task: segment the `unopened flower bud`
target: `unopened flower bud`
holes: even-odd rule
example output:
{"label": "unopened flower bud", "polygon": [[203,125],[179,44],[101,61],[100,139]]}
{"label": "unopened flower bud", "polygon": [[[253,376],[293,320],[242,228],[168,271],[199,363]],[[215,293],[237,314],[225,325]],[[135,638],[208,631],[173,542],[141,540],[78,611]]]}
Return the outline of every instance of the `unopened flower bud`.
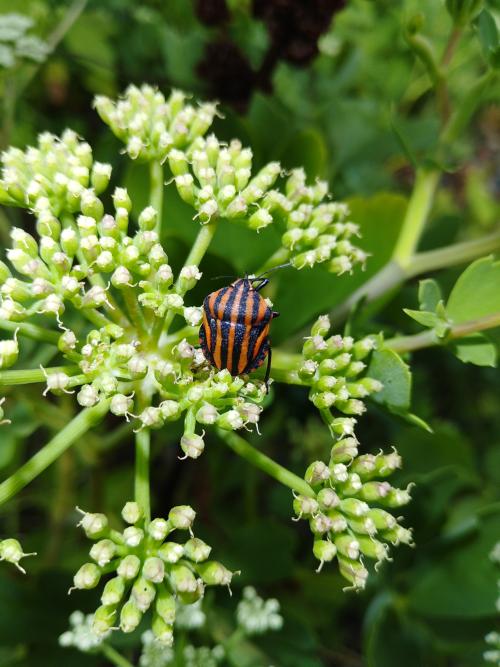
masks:
{"label": "unopened flower bud", "polygon": [[158,550],[158,556],[165,562],[171,564],[177,563],[184,555],[184,549],[182,545],[174,542],[165,542]]}
{"label": "unopened flower bud", "polygon": [[97,195],[101,194],[108,186],[110,181],[112,169],[111,165],[106,163],[94,162],[91,173],[91,184],[95,191]]}
{"label": "unopened flower bud", "polygon": [[337,551],[336,545],[327,540],[315,539],[313,546],[313,554],[321,563],[325,562],[329,562],[333,560],[336,555]]}
{"label": "unopened flower bud", "polygon": [[294,499],[293,504],[293,508],[295,513],[301,518],[303,517],[308,518],[315,514],[319,508],[318,502],[313,498],[301,495],[297,495]]}
{"label": "unopened flower bud", "polygon": [[338,562],[339,560],[339,568],[342,575],[352,584],[355,589],[362,589],[365,587],[368,576],[368,570],[359,561],[350,559],[339,555]]}
{"label": "unopened flower bud", "polygon": [[326,481],[330,478],[331,472],[329,468],[321,461],[315,461],[309,465],[306,471],[304,478],[306,482],[314,486],[315,485],[320,484]]}
{"label": "unopened flower bud", "polygon": [[169,521],[174,528],[183,530],[187,530],[191,529],[193,523],[196,515],[195,511],[190,506],[182,505],[171,508],[168,517]]}
{"label": "unopened flower bud", "polygon": [[150,557],[145,560],[143,567],[142,573],[145,579],[154,583],[160,583],[163,581],[165,574],[165,570],[164,563],[162,559],[157,557]]}
{"label": "unopened flower bud", "polygon": [[176,615],[176,604],[174,596],[165,589],[161,589],[157,597],[155,607],[156,612],[167,624],[171,625],[174,623]]}
{"label": "unopened flower bud", "polygon": [[136,578],[140,570],[141,562],[138,557],[132,554],[129,554],[123,558],[118,566],[117,570],[117,574],[121,577],[126,580],[132,580]]}
{"label": "unopened flower bud", "polygon": [[157,642],[163,646],[167,647],[171,647],[174,641],[173,626],[166,623],[161,616],[154,614],[151,628],[155,637]]}
{"label": "unopened flower bud", "polygon": [[360,546],[358,541],[349,535],[341,535],[335,536],[334,541],[336,547],[338,552],[343,555],[350,559],[354,560],[358,559],[359,555]]}
{"label": "unopened flower bud", "polygon": [[343,498],[340,503],[340,510],[345,514],[356,517],[364,516],[368,514],[370,508],[367,503],[356,498]]}
{"label": "unopened flower bud", "polygon": [[116,615],[116,609],[112,606],[106,606],[102,605],[95,611],[92,622],[92,630],[96,635],[101,636],[107,634],[112,628]]}
{"label": "unopened flower bud", "polygon": [[231,582],[233,575],[234,574],[223,565],[217,561],[206,561],[208,562],[201,563],[197,566],[197,570],[206,585],[215,585],[228,586]]}
{"label": "unopened flower bud", "polygon": [[108,526],[108,519],[103,513],[89,513],[78,510],[84,515],[77,525],[82,527],[87,537],[91,539],[98,539],[104,535]]}
{"label": "unopened flower bud", "polygon": [[129,599],[122,607],[120,615],[120,629],[125,633],[131,633],[138,627],[143,615],[133,599]]}
{"label": "unopened flower bud", "polygon": [[83,564],[73,577],[74,588],[79,589],[91,589],[96,587],[100,581],[101,573],[97,565],[93,563]]}
{"label": "unopened flower bud", "polygon": [[184,546],[184,550],[185,556],[195,563],[199,563],[208,559],[212,548],[200,539],[196,538],[192,538],[186,542]]}
{"label": "unopened flower bud", "polygon": [[212,404],[206,403],[200,407],[196,414],[196,420],[200,423],[207,425],[210,425],[216,422],[219,415],[215,407]]}
{"label": "unopened flower bud", "polygon": [[322,510],[329,510],[339,506],[340,500],[336,492],[332,488],[326,487],[319,491],[317,495],[317,499],[319,506]]}
{"label": "unopened flower bud", "polygon": [[19,354],[19,346],[16,338],[12,339],[0,340],[0,369],[7,368],[15,364],[18,358]]}
{"label": "unopened flower bud", "polygon": [[130,526],[125,528],[123,532],[123,537],[126,545],[133,548],[137,547],[142,541],[144,537],[144,531],[136,526]]}
{"label": "unopened flower bud", "polygon": [[227,430],[235,430],[240,429],[244,426],[244,422],[242,417],[238,411],[234,409],[231,409],[219,416],[217,420],[217,425],[221,428]]}
{"label": "unopened flower bud", "polygon": [[182,436],[180,444],[183,451],[187,457],[195,459],[199,457],[202,453],[205,446],[203,438],[199,435],[195,433],[190,434],[185,434]]}
{"label": "unopened flower bud", "polygon": [[138,609],[143,613],[147,611],[155,598],[156,590],[154,585],[144,577],[140,577],[134,582],[131,593],[131,600],[133,600]]}
{"label": "unopened flower bud", "polygon": [[104,567],[106,565],[111,561],[114,556],[116,552],[116,546],[113,541],[109,539],[105,539],[99,541],[94,544],[90,550],[90,556],[100,567]]}
{"label": "unopened flower bud", "polygon": [[126,587],[126,582],[121,576],[115,576],[106,583],[101,596],[101,601],[103,605],[117,605],[122,599],[125,593]]}
{"label": "unopened flower bud", "polygon": [[124,506],[121,513],[123,520],[130,524],[134,524],[138,523],[141,519],[143,515],[141,508],[138,503],[133,501],[128,501]]}

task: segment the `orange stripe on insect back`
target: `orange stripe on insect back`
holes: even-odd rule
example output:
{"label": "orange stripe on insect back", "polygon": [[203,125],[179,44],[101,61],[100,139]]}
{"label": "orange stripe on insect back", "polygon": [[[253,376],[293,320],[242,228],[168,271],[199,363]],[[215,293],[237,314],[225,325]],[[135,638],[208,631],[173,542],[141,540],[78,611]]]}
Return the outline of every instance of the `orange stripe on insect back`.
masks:
{"label": "orange stripe on insect back", "polygon": [[220,300],[218,306],[217,312],[214,316],[218,319],[224,319],[224,314],[225,308],[234,288],[229,287]]}
{"label": "orange stripe on insect back", "polygon": [[236,323],[238,319],[239,308],[245,287],[243,281],[237,289],[237,292],[231,307],[231,314],[230,318],[231,324],[228,335],[227,355],[226,360],[226,366],[231,373],[233,371],[232,362],[236,330]]}
{"label": "orange stripe on insect back", "polygon": [[248,351],[250,336],[252,329],[252,318],[254,302],[258,295],[256,292],[251,291],[249,293],[246,305],[244,321],[245,327],[245,331],[241,345],[238,361],[238,366],[237,370],[238,374],[242,373],[248,364]]}
{"label": "orange stripe on insect back", "polygon": [[215,348],[213,354],[214,363],[217,368],[221,369],[221,351],[222,337],[221,324],[221,320],[217,319],[216,322],[216,341]]}
{"label": "orange stripe on insect back", "polygon": [[256,319],[253,323],[257,323],[261,322],[264,318],[269,307],[265,299],[258,295],[260,300],[259,303],[259,307]]}
{"label": "orange stripe on insect back", "polygon": [[210,327],[205,309],[203,309],[203,325],[206,339],[206,343],[209,350],[211,350],[212,336],[211,328]]}
{"label": "orange stripe on insect back", "polygon": [[209,297],[208,304],[208,308],[210,313],[212,317],[216,318],[216,315],[214,311],[215,302],[219,293],[222,290],[216,290],[218,291],[212,293]]}

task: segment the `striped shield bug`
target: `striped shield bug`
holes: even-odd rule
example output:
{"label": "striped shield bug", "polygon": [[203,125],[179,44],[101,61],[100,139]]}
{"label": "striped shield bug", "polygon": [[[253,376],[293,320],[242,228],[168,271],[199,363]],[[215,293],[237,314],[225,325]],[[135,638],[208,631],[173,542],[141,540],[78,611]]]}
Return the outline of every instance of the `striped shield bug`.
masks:
{"label": "striped shield bug", "polygon": [[[267,368],[265,378],[266,387],[268,384],[271,366],[271,349],[269,337],[270,321],[280,314],[272,310],[259,292],[269,281],[265,276],[267,272],[259,276],[239,278],[229,285],[211,293],[203,301],[203,319],[199,334],[201,347],[207,361],[220,370],[226,369],[234,376],[248,373],[260,367],[267,357]],[[273,270],[290,265],[286,264],[274,268]]]}

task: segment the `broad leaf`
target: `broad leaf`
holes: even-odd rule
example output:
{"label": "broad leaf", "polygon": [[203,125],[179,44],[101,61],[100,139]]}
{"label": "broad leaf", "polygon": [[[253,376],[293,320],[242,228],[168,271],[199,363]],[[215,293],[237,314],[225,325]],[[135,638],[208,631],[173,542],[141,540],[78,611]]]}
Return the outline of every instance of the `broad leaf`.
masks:
{"label": "broad leaf", "polygon": [[453,347],[454,352],[459,359],[465,363],[471,363],[475,365],[495,367],[497,359],[497,350],[494,344],[483,335],[478,333],[461,339],[460,338]]}
{"label": "broad leaf", "polygon": [[387,348],[383,348],[374,352],[367,372],[368,376],[378,380],[384,385],[383,390],[373,395],[373,400],[399,412],[408,410],[410,405],[411,391],[411,374],[408,366],[397,353]]}
{"label": "broad leaf", "polygon": [[434,279],[424,279],[419,282],[418,298],[421,311],[435,311],[438,304],[442,297],[439,285]]}
{"label": "broad leaf", "polygon": [[447,303],[446,310],[449,319],[455,323],[459,323],[489,316],[500,312],[500,261],[496,261],[490,256],[478,260],[471,264],[461,275],[454,286]]}

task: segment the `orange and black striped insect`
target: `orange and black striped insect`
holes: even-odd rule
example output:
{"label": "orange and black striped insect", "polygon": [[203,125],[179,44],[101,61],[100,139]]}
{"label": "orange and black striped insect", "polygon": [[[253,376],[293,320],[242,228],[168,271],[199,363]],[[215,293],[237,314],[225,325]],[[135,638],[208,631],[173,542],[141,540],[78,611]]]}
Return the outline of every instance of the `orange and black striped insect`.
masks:
{"label": "orange and black striped insect", "polygon": [[279,316],[278,312],[272,310],[259,292],[270,280],[262,276],[239,278],[230,285],[213,292],[203,300],[203,320],[199,334],[200,344],[206,359],[219,370],[226,369],[234,376],[249,373],[262,365],[267,357],[268,361],[265,378],[267,386],[271,367],[271,349],[269,334],[271,320]]}

